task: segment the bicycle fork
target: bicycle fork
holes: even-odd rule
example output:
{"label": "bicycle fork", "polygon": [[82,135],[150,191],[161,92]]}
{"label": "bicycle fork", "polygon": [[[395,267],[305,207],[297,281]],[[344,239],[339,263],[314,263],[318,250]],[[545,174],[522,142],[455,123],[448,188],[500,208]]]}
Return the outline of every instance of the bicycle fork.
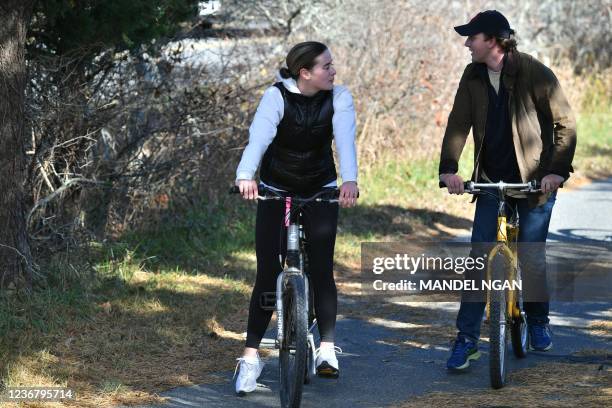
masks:
{"label": "bicycle fork", "polygon": [[[518,261],[516,242],[518,235],[518,225],[517,220],[508,222],[505,216],[501,215],[498,218],[497,243],[489,253],[489,261],[491,261],[494,257],[500,253],[507,258],[510,263],[509,268],[504,276],[509,282],[514,282],[518,277],[518,270],[519,266]],[[514,318],[521,318],[521,311],[517,305],[517,294],[515,289],[509,289],[507,292],[507,316]],[[486,319],[490,320],[490,293],[488,293],[486,307]],[[487,272],[486,279],[491,281],[492,279],[490,267],[488,267]]]}

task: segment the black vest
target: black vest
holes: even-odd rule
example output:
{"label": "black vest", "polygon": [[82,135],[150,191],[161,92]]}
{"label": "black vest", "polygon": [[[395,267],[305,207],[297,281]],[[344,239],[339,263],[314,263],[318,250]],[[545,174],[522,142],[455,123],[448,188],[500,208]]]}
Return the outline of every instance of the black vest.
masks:
{"label": "black vest", "polygon": [[316,192],[327,184],[337,179],[337,175],[331,146],[333,138],[333,91],[321,91],[310,97],[290,92],[279,82],[274,85],[280,90],[284,101],[284,112],[283,117],[277,128],[276,135],[263,157],[260,173],[260,180],[268,185],[291,192],[304,194]]}

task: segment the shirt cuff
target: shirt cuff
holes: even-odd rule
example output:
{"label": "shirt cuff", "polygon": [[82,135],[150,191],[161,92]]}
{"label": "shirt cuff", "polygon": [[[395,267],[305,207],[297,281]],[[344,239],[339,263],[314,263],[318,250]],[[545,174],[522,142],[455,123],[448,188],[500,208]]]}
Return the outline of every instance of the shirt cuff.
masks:
{"label": "shirt cuff", "polygon": [[246,171],[241,171],[237,173],[236,180],[252,180],[254,175]]}

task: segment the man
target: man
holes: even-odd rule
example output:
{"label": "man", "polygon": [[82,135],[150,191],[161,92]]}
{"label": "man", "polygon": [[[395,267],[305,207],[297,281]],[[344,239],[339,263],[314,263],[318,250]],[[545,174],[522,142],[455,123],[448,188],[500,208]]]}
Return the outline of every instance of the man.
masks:
{"label": "man", "polygon": [[[439,177],[452,195],[464,193],[462,178],[457,175],[458,162],[469,132],[472,128],[475,145],[474,170],[471,179],[483,182],[524,182],[541,179],[542,193],[510,198],[510,207],[518,210],[521,223],[519,242],[545,243],[557,189],[573,170],[571,165],[576,145],[576,125],[571,109],[553,72],[531,56],[517,51],[514,33],[505,17],[496,10],[488,10],[478,14],[467,24],[455,27],[456,32],[467,37],[465,44],[471,52],[473,62],[466,67],[460,82],[443,140],[439,170]],[[485,303],[481,301],[467,301],[464,292],[457,320],[458,335],[446,367],[450,370],[463,370],[480,355],[477,346]],[[486,195],[478,195],[471,239],[474,251],[478,243],[490,243],[496,240],[497,199]],[[548,324],[549,303],[543,302],[528,302],[524,304],[532,349],[546,351],[552,347],[552,336]],[[545,253],[540,250],[536,257],[528,260],[529,269],[522,262],[524,275],[540,276],[540,284],[545,285]]]}

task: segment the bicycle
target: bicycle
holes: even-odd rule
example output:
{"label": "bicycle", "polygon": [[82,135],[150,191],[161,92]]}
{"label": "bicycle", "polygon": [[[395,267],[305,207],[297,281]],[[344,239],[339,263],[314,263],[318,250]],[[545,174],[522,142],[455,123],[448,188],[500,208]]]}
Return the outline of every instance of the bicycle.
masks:
{"label": "bicycle", "polygon": [[[313,293],[310,289],[310,277],[308,271],[308,262],[306,249],[307,241],[301,221],[302,207],[309,202],[321,202],[338,203],[339,190],[328,188],[306,198],[284,192],[275,191],[259,184],[259,192],[264,192],[264,195],[258,195],[257,200],[276,200],[285,201],[285,225],[287,229],[285,265],[277,278],[276,292],[265,292],[260,300],[260,307],[276,311],[277,321],[277,337],[275,341],[275,348],[279,349],[280,398],[282,407],[300,407],[303,384],[309,384],[311,375],[316,375],[315,358],[315,345],[313,331],[317,324],[313,307]],[[235,185],[229,192],[233,194],[241,193]]]}
{"label": "bicycle", "polygon": [[[490,380],[492,388],[497,389],[502,388],[506,382],[506,354],[508,338],[508,326],[513,352],[517,358],[523,358],[527,356],[528,342],[528,334],[526,317],[522,305],[522,295],[521,290],[510,284],[509,288],[502,289],[488,288],[487,292],[486,315],[489,322],[490,336],[490,357],[489,362]],[[497,198],[499,202],[497,221],[497,234],[496,243],[488,254],[486,277],[487,282],[518,282],[521,278],[521,270],[519,262],[517,248],[519,229],[519,216],[517,208],[513,208],[509,218],[506,214],[506,192],[511,190],[529,193],[536,193],[541,191],[539,183],[535,180],[527,183],[477,183],[470,181],[464,182],[464,190],[470,194],[487,194]],[[446,187],[445,183],[439,182],[440,189]],[[486,189],[497,189],[497,194],[491,192]]]}

